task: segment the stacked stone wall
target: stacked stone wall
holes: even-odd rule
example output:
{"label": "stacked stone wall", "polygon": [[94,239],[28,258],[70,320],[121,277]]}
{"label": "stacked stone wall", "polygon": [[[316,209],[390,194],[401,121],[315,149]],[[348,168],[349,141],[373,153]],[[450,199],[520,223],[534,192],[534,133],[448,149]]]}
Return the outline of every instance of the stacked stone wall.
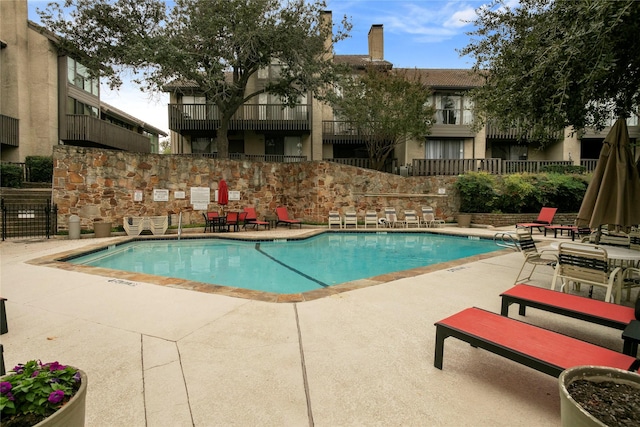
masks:
{"label": "stacked stone wall", "polygon": [[[211,159],[200,157],[138,153],[68,146],[55,146],[54,153],[53,201],[58,205],[58,222],[60,230],[67,229],[69,215],[79,215],[82,229],[92,229],[94,221],[110,222],[115,226],[121,225],[125,216],[169,216],[174,220],[181,212],[183,224],[202,224],[204,210],[194,210],[190,198],[190,190],[194,187],[209,187],[211,192],[211,201],[206,210],[220,210],[220,206],[214,202],[214,193],[221,179],[226,181],[230,191],[239,191],[241,200],[229,202],[225,210],[240,210],[247,205],[255,207],[260,217],[273,214],[277,206],[286,206],[291,216],[309,223],[326,224],[329,210],[336,209],[343,211],[354,207],[362,218],[367,210],[375,210],[382,213],[385,206],[395,207],[398,212],[408,209],[420,210],[420,206],[433,206],[439,216],[452,220],[459,207],[459,201],[454,185],[456,177],[406,177],[324,161],[293,163],[278,163]],[[154,189],[169,189],[169,201],[157,202],[153,200]],[[175,198],[175,191],[184,191],[185,199]],[[142,192],[142,201],[133,200],[137,190]]]}

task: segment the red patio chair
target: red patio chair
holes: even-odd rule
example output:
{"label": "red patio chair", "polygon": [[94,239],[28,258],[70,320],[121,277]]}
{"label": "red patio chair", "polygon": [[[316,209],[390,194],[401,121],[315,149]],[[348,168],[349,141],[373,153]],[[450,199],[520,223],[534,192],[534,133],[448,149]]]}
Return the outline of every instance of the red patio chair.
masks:
{"label": "red patio chair", "polygon": [[246,230],[247,226],[253,226],[256,230],[262,225],[265,229],[270,226],[269,222],[265,221],[258,220],[256,212],[254,207],[245,207],[243,211],[247,214],[242,227]]}
{"label": "red patio chair", "polygon": [[516,228],[529,228],[532,234],[533,228],[537,228],[541,232],[544,228],[546,226],[552,225],[553,220],[555,215],[557,211],[557,208],[543,207],[540,212],[537,219],[530,223],[520,223],[516,224]]}
{"label": "red patio chair", "polygon": [[276,213],[278,218],[276,223],[276,227],[281,223],[288,225],[291,229],[292,224],[298,224],[300,228],[302,223],[301,220],[295,219],[290,218],[286,207],[277,207],[276,209]]}

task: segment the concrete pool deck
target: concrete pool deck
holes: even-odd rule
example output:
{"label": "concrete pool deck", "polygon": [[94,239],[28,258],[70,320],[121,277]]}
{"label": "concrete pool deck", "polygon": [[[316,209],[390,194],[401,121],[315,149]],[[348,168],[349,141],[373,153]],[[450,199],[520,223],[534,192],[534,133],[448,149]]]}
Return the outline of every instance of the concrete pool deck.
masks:
{"label": "concrete pool deck", "polygon": [[[506,251],[496,256],[434,270],[303,302],[276,303],[179,288],[82,272],[69,265],[67,269],[33,264],[33,260],[122,239],[121,237],[80,240],[10,240],[0,243],[0,295],[6,298],[9,333],[0,336],[7,369],[27,360],[57,361],[82,368],[88,375],[87,426],[346,426],[350,425],[411,426],[556,426],[561,424],[557,379],[454,339],[446,339],[443,371],[433,367],[435,322],[471,305],[499,312],[501,292],[511,287],[523,260],[521,253]],[[530,309],[525,320],[617,350],[623,349],[619,331]],[[444,227],[439,232],[493,236],[498,229]],[[290,237],[309,232],[309,228],[251,232],[263,237]],[[548,288],[553,270],[539,267],[530,283]],[[540,247],[553,240],[534,233]],[[510,316],[519,318],[514,307]]]}

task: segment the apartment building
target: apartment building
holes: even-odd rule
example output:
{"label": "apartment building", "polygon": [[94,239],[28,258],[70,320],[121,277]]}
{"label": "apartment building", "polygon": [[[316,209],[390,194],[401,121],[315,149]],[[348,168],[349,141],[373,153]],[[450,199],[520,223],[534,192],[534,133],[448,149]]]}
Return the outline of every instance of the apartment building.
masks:
{"label": "apartment building", "polygon": [[[372,65],[391,72],[397,70],[419,78],[432,93],[431,101],[437,112],[430,134],[419,140],[408,140],[395,148],[389,171],[397,171],[399,166],[410,166],[415,159],[484,159],[552,161],[579,164],[582,159],[597,159],[602,141],[608,132],[608,127],[599,132],[587,129],[578,133],[568,129],[559,133],[557,142],[542,149],[535,143],[519,143],[519,135],[514,131],[504,132],[490,124],[478,131],[473,130],[474,103],[468,92],[482,84],[482,78],[465,69],[394,69],[392,64],[384,59],[384,40],[383,25],[376,24],[371,27],[368,36],[368,52],[364,54],[334,55],[334,62],[349,65],[355,74]],[[332,159],[358,165],[366,164],[367,152],[365,143],[350,125],[328,106],[307,95],[295,108],[283,108],[277,98],[268,94],[264,94],[243,106],[233,118],[229,135],[229,152],[231,158],[250,158],[274,161],[294,161]],[[166,87],[171,97],[169,108],[170,128],[172,132],[172,153],[216,154],[214,143],[218,119],[215,106],[207,103],[205,98],[195,85],[183,82]],[[247,90],[252,91],[264,84],[273,73],[277,73],[277,64],[260,71]],[[628,119],[630,136],[634,141],[640,137],[638,116]],[[324,19],[332,19],[328,11]]]}
{"label": "apartment building", "polygon": [[100,100],[100,87],[98,79],[92,78],[81,62],[60,53],[56,46],[56,36],[28,19],[27,0],[1,0],[0,5],[0,142],[1,160],[9,162],[23,162],[28,155],[51,155],[53,145],[61,144],[141,152],[158,152],[159,137],[168,134],[127,113]]}

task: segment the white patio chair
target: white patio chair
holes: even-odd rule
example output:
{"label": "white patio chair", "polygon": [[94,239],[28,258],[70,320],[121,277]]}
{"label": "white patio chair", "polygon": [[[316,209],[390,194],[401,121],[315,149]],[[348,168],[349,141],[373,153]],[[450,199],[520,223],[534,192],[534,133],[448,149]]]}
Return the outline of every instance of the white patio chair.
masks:
{"label": "white patio chair", "polygon": [[618,286],[621,282],[622,268],[609,265],[608,253],[604,247],[578,243],[563,242],[558,245],[558,261],[550,289],[554,289],[559,278],[562,284],[560,290],[567,292],[567,284],[572,282],[576,284],[584,284],[606,288],[605,301],[612,301],[615,292],[615,302],[620,304],[620,290]]}
{"label": "white patio chair", "polygon": [[407,229],[410,225],[419,228],[420,226],[420,221],[417,214],[415,210],[405,210],[404,213],[405,217],[404,218],[404,224]]}
{"label": "white patio chair", "polygon": [[328,221],[328,225],[329,229],[331,229],[333,224],[338,226],[338,228],[342,228],[342,220],[339,212],[337,211],[331,211],[329,212]]}
{"label": "white patio chair", "polygon": [[347,226],[352,226],[357,229],[357,213],[354,211],[347,211],[344,216],[343,225],[345,229],[349,227]]}
{"label": "white patio chair", "polygon": [[369,210],[365,212],[364,228],[367,228],[367,225],[374,225],[377,229],[379,224],[377,212],[374,210]]}

